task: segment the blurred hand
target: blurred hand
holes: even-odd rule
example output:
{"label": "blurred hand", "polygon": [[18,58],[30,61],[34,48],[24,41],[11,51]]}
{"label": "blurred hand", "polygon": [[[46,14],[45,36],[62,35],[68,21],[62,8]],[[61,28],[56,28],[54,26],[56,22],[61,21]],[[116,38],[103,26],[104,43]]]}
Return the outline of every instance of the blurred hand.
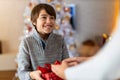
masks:
{"label": "blurred hand", "polygon": [[42,79],[41,75],[41,71],[37,70],[35,71],[30,72],[30,77],[35,80],[45,80],[43,79]]}
{"label": "blurred hand", "polygon": [[65,69],[68,69],[66,68],[74,66],[90,58],[86,57],[72,57],[74,58],[69,58],[62,61],[61,65],[52,65],[52,70],[55,74],[64,79],[65,79],[65,74],[64,73]]}
{"label": "blurred hand", "polygon": [[75,57],[77,62],[80,63],[85,61],[91,58],[92,57]]}
{"label": "blurred hand", "polygon": [[68,65],[66,61],[62,61],[61,65],[54,65],[50,66],[52,67],[52,70],[55,74],[63,79],[65,79],[65,75],[64,72],[67,67],[68,69]]}

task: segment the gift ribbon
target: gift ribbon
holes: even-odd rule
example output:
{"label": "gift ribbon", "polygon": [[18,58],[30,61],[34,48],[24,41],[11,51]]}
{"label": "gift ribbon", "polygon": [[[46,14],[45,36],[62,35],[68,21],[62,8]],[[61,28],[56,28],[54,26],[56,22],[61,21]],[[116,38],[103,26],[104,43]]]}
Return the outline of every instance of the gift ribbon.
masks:
{"label": "gift ribbon", "polygon": [[[45,65],[44,63],[44,67],[39,66],[38,65],[37,70],[40,70],[42,74],[41,73],[41,77],[45,80],[63,80],[63,79],[59,77],[54,73],[52,72],[51,68],[51,64],[46,63]],[[62,63],[59,61],[55,61],[54,64],[56,65],[60,65]]]}

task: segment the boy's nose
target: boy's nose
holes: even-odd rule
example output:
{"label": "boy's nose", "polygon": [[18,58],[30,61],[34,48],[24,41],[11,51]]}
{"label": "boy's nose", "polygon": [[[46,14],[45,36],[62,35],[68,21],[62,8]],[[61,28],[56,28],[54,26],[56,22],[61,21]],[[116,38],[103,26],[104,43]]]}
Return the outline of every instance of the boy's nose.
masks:
{"label": "boy's nose", "polygon": [[46,23],[51,23],[51,19],[49,18],[47,18]]}

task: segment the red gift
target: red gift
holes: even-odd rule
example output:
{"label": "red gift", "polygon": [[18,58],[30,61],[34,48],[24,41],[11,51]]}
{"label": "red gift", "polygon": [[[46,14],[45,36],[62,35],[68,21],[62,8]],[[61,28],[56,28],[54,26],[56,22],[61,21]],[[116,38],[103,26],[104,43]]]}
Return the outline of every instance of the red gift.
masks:
{"label": "red gift", "polygon": [[[40,70],[42,74],[41,75],[44,80],[63,80],[63,79],[59,77],[54,73],[52,72],[51,68],[51,64],[46,63],[44,66],[44,67],[39,66],[38,65],[37,70]],[[55,61],[54,65],[55,64],[56,65],[60,65],[62,63],[59,61]]]}

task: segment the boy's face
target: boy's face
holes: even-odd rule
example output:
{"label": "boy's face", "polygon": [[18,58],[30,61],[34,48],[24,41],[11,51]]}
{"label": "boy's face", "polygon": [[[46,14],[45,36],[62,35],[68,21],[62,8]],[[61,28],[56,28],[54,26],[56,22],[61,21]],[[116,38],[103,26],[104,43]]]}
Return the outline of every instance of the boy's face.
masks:
{"label": "boy's face", "polygon": [[36,28],[39,33],[44,34],[48,34],[52,32],[54,28],[55,24],[55,20],[54,16],[50,16],[44,9],[40,11],[39,16],[36,21],[37,22],[32,24],[36,25]]}

